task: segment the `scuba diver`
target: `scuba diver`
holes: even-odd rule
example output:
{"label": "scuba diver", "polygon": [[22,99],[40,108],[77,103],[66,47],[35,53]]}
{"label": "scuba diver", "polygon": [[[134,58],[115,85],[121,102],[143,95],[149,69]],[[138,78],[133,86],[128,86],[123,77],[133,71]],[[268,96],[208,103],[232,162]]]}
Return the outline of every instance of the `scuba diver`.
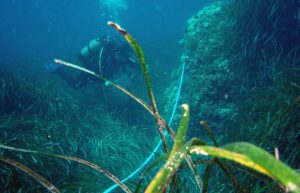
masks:
{"label": "scuba diver", "polygon": [[[108,35],[104,35],[106,36],[98,37],[93,39],[85,46],[81,50],[79,54],[79,60],[82,66],[110,80],[115,81],[115,74],[120,71],[124,72],[127,65],[135,69],[139,66],[135,62],[131,57],[132,51],[129,45],[125,42],[116,37]],[[57,74],[63,78],[70,86],[77,89],[81,88],[87,84],[90,80],[99,81],[99,79],[94,77],[89,74],[82,72],[76,77],[72,76],[72,74],[67,72],[65,67],[55,63],[45,64],[46,71]],[[107,82],[104,84],[107,85]]]}

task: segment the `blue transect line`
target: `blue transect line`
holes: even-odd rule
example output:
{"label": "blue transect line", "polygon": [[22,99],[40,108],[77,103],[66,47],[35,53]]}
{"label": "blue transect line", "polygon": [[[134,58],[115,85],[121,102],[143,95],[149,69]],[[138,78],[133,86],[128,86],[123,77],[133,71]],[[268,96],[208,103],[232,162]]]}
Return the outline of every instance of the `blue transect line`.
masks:
{"label": "blue transect line", "polygon": [[[134,176],[142,170],[150,161],[154,156],[154,155],[158,150],[162,143],[161,139],[158,144],[156,146],[153,151],[139,167],[129,175],[120,182],[125,183],[126,181]],[[173,109],[168,125],[171,125],[173,121],[175,115],[179,100],[182,87],[184,75],[185,66],[185,62],[183,62],[182,66],[182,70],[179,83],[179,88],[177,93],[176,98]],[[104,193],[108,193],[115,189],[115,188],[119,186],[118,184],[115,184],[113,185],[104,191]],[[166,130],[164,133],[165,137],[167,134]]]}

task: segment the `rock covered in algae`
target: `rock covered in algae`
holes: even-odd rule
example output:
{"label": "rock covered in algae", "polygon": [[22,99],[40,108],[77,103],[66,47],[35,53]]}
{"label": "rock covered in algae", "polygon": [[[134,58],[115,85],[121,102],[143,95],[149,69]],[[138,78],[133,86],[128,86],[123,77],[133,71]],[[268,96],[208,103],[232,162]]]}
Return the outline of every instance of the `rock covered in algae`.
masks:
{"label": "rock covered in algae", "polygon": [[182,55],[182,62],[185,62],[188,70],[187,77],[186,97],[194,112],[192,115],[207,119],[224,118],[234,112],[234,104],[227,102],[228,94],[227,94],[223,84],[232,75],[230,71],[230,61],[227,57],[226,53],[222,49],[226,43],[226,39],[224,38],[224,34],[231,26],[233,24],[221,18],[225,18],[227,7],[224,2],[218,2],[202,9],[191,18],[188,20],[187,25],[186,32],[183,39],[180,42],[184,49],[184,53]]}

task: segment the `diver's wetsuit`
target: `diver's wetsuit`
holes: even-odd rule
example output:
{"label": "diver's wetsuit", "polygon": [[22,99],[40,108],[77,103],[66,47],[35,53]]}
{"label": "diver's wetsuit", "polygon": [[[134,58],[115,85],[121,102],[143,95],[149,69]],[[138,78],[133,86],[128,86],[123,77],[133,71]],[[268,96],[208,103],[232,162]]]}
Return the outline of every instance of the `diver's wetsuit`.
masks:
{"label": "diver's wetsuit", "polygon": [[[131,54],[131,50],[128,44],[115,37],[109,36],[102,36],[104,37],[92,39],[88,44],[88,45],[81,49],[79,56],[79,60],[84,67],[106,78],[111,79],[113,78],[114,73],[125,68],[126,65],[129,65],[133,67],[137,67],[134,63],[130,58]],[[76,89],[81,88],[87,84],[89,80],[94,80],[98,81],[100,80],[91,75],[86,73],[82,72],[76,78],[72,77],[63,69],[58,72],[65,81],[71,86]]]}

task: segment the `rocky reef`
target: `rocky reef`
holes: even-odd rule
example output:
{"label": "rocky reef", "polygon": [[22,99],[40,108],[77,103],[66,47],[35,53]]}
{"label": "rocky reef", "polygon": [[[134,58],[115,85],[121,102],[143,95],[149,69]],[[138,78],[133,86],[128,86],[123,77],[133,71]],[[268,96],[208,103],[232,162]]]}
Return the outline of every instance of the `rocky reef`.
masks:
{"label": "rocky reef", "polygon": [[[232,1],[218,1],[209,6],[202,9],[188,20],[185,34],[180,43],[184,50],[180,61],[187,66],[185,77],[184,89],[182,93],[182,101],[189,103],[191,107],[191,115],[192,119],[190,136],[198,135],[205,136],[205,131],[201,130],[200,121],[207,120],[221,143],[244,140],[249,141],[262,147],[273,153],[277,146],[283,159],[294,167],[299,169],[300,151],[294,147],[299,147],[300,131],[299,125],[300,103],[300,55],[299,20],[296,16],[298,10],[294,1],[273,0],[269,1],[234,0]],[[214,192],[225,188],[224,184],[218,188],[214,189]],[[171,94],[166,91],[166,95]]]}

